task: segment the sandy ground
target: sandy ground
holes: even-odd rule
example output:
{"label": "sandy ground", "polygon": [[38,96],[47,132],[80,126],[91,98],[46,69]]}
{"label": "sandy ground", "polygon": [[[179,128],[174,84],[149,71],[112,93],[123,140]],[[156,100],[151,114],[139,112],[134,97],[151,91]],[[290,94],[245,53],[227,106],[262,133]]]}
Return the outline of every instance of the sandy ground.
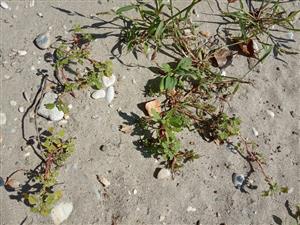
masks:
{"label": "sandy ground", "polygon": [[[232,172],[244,174],[248,171],[248,164],[241,157],[228,151],[225,147],[205,142],[195,133],[184,132],[182,136],[184,148],[193,148],[201,155],[200,159],[188,164],[182,169],[182,173],[173,180],[156,180],[152,174],[159,165],[155,159],[144,157],[141,151],[134,143],[139,139],[138,135],[122,134],[117,127],[126,122],[133,122],[137,115],[143,115],[136,105],[151,98],[144,97],[144,87],[148,79],[153,78],[154,75],[147,67],[152,65],[142,54],[137,61],[130,53],[121,57],[125,64],[145,65],[146,69],[140,66],[128,67],[114,59],[114,72],[118,78],[116,89],[117,94],[110,108],[104,100],[94,100],[90,98],[90,91],[77,95],[76,99],[70,97],[69,101],[73,106],[68,124],[64,126],[70,136],[76,137],[76,151],[63,168],[59,180],[63,182],[64,196],[62,201],[72,201],[75,207],[70,217],[64,224],[112,224],[112,217],[118,218],[116,224],[140,225],[145,224],[208,224],[249,225],[278,224],[278,216],[284,225],[295,223],[284,204],[288,200],[292,206],[300,202],[299,189],[299,124],[300,112],[299,105],[300,69],[299,56],[286,56],[288,65],[269,56],[259,73],[253,72],[249,76],[254,82],[254,86],[243,86],[233,100],[227,111],[239,115],[243,122],[241,128],[243,135],[256,141],[269,163],[266,169],[278,182],[293,188],[293,193],[267,198],[260,197],[261,191],[267,188],[259,174],[255,173],[252,178],[259,188],[246,194],[234,188],[231,180]],[[23,114],[18,111],[18,107],[22,106],[26,109],[30,104],[21,96],[24,91],[34,96],[42,77],[36,75],[37,69],[46,69],[51,78],[54,70],[44,60],[45,52],[34,47],[33,41],[37,34],[45,32],[50,25],[52,38],[58,35],[68,36],[67,32],[75,23],[92,27],[89,31],[100,36],[93,45],[93,56],[101,61],[112,57],[111,50],[117,40],[117,31],[109,28],[101,28],[102,20],[89,18],[91,14],[125,4],[126,1],[110,1],[102,0],[102,4],[96,1],[36,1],[34,8],[29,6],[29,1],[7,1],[12,10],[0,9],[1,39],[0,49],[1,111],[7,115],[7,123],[1,127],[1,139],[0,175],[4,178],[15,170],[32,168],[40,162],[32,151],[29,159],[25,160],[23,148],[26,143],[22,138],[21,121]],[[0,191],[1,206],[0,217],[1,225],[27,224],[52,224],[51,218],[45,218],[34,214],[21,202],[11,198],[15,193],[9,193],[2,187]],[[241,74],[247,70],[247,60],[239,56],[228,70],[228,74]],[[105,190],[109,197],[104,197],[105,189],[97,182],[96,175],[105,176],[112,184]],[[35,134],[34,125],[25,118],[25,129],[27,137]],[[211,13],[211,9],[205,4],[200,4],[199,11]],[[203,23],[203,30],[214,32],[214,25]],[[27,50],[27,55],[19,56],[14,54],[14,50]],[[39,119],[40,126],[45,127],[52,125],[44,119]],[[276,114],[273,119],[267,115],[266,110],[271,110]],[[252,132],[252,127],[256,128],[259,134],[256,138]],[[98,150],[102,144],[108,148],[104,151]],[[189,206],[194,207],[196,211],[186,211]],[[102,16],[103,20],[110,20],[111,16]],[[294,34],[296,39],[299,47],[299,34]],[[17,102],[16,107],[9,104],[12,100]],[[106,39],[105,32],[113,31]],[[36,13],[43,13],[43,18],[39,17]]]}

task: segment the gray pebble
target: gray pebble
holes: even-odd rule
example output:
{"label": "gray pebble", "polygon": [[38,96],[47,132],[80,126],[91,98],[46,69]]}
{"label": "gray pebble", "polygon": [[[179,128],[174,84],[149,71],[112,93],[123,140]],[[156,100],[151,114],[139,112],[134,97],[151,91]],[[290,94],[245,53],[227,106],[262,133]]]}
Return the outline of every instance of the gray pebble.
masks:
{"label": "gray pebble", "polygon": [[108,146],[106,145],[101,145],[99,149],[102,151],[107,151],[108,150]]}
{"label": "gray pebble", "polygon": [[39,34],[36,38],[35,41],[36,46],[41,49],[46,49],[50,47],[51,43],[50,37],[50,33],[48,32],[47,32]]}

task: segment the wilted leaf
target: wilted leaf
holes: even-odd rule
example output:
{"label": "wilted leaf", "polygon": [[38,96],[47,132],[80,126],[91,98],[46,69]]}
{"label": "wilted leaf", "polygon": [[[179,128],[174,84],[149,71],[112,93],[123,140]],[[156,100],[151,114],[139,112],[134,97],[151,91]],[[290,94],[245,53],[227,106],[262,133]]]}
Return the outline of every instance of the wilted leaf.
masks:
{"label": "wilted leaf", "polygon": [[251,39],[247,42],[239,43],[239,47],[242,53],[247,56],[250,57],[254,57],[255,55],[254,41]]}
{"label": "wilted leaf", "polygon": [[152,110],[154,110],[159,113],[161,112],[161,106],[159,100],[155,99],[155,100],[150,101],[145,104],[145,108],[149,116],[153,116]]}

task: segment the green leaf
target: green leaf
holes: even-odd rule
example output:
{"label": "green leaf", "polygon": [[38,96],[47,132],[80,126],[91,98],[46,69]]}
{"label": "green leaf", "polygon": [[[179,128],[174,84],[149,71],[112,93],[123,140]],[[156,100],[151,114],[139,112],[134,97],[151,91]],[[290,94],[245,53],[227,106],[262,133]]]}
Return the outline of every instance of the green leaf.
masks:
{"label": "green leaf", "polygon": [[176,68],[176,70],[180,69],[189,70],[191,68],[192,64],[192,60],[189,58],[185,58],[181,59]]}
{"label": "green leaf", "polygon": [[29,203],[29,204],[33,205],[37,204],[37,199],[34,195],[30,194],[27,199]]}
{"label": "green leaf", "polygon": [[121,14],[124,12],[129,11],[136,8],[138,6],[134,5],[126,5],[128,6],[124,6],[120,8],[116,11],[116,14],[120,15]]}
{"label": "green leaf", "polygon": [[160,39],[164,31],[165,27],[164,21],[161,21],[158,26],[155,33],[155,37],[156,39]]}
{"label": "green leaf", "polygon": [[161,69],[162,67],[162,69],[165,73],[169,73],[172,72],[172,69],[170,65],[168,64],[162,64]]}
{"label": "green leaf", "polygon": [[50,110],[54,108],[55,106],[55,104],[53,103],[48,103],[50,104],[45,104],[46,109],[50,109]]}
{"label": "green leaf", "polygon": [[176,87],[177,81],[177,79],[175,77],[171,76],[167,76],[165,80],[165,83],[164,88],[168,90],[172,90]]}
{"label": "green leaf", "polygon": [[61,130],[57,133],[57,137],[58,136],[62,138],[65,134],[65,131],[63,129]]}

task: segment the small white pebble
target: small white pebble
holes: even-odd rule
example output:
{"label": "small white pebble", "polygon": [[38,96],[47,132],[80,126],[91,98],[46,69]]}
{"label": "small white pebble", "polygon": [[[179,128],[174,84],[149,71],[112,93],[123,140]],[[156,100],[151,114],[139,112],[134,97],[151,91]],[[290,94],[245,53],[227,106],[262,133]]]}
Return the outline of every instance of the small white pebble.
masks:
{"label": "small white pebble", "polygon": [[72,104],[68,104],[68,109],[72,109],[73,107],[73,105]]}
{"label": "small white pebble", "polygon": [[135,188],[133,191],[134,196],[135,195],[137,194],[137,190]]}
{"label": "small white pebble", "polygon": [[38,11],[37,15],[42,18],[43,18],[43,14],[39,12]]}
{"label": "small white pebble", "polygon": [[7,80],[11,78],[9,75],[4,75],[4,78]]}
{"label": "small white pebble", "polygon": [[195,212],[196,210],[196,208],[194,208],[191,206],[190,206],[187,208],[187,212]]}
{"label": "small white pebble", "polygon": [[134,84],[138,84],[137,83],[135,79],[132,79],[132,83]]}
{"label": "small white pebble", "polygon": [[287,33],[288,39],[293,40],[294,40],[294,33],[293,32],[289,32]]}
{"label": "small white pebble", "polygon": [[25,56],[27,53],[27,51],[25,50],[18,50],[17,52],[19,56]]}
{"label": "small white pebble", "polygon": [[34,71],[35,69],[35,67],[33,65],[30,67],[31,71]]}
{"label": "small white pebble", "polygon": [[7,120],[6,114],[1,112],[0,113],[0,125],[5,125]]}
{"label": "small white pebble", "polygon": [[11,106],[16,106],[17,104],[17,102],[13,100],[11,100],[10,103]]}
{"label": "small white pebble", "polygon": [[272,118],[276,117],[275,116],[275,113],[273,111],[267,110],[266,109],[266,113]]}
{"label": "small white pebble", "polygon": [[69,115],[65,114],[64,117],[64,119],[68,120],[70,117]]}
{"label": "small white pebble", "polygon": [[255,137],[256,136],[257,137],[259,135],[257,130],[255,129],[257,128],[252,127],[252,131]]}
{"label": "small white pebble", "polygon": [[29,157],[31,153],[29,152],[28,152],[24,154],[24,157]]}
{"label": "small white pebble", "polygon": [[20,106],[18,109],[20,113],[24,113],[25,110],[23,106]]}
{"label": "small white pebble", "polygon": [[221,76],[226,76],[226,71],[225,70],[221,70]]}

